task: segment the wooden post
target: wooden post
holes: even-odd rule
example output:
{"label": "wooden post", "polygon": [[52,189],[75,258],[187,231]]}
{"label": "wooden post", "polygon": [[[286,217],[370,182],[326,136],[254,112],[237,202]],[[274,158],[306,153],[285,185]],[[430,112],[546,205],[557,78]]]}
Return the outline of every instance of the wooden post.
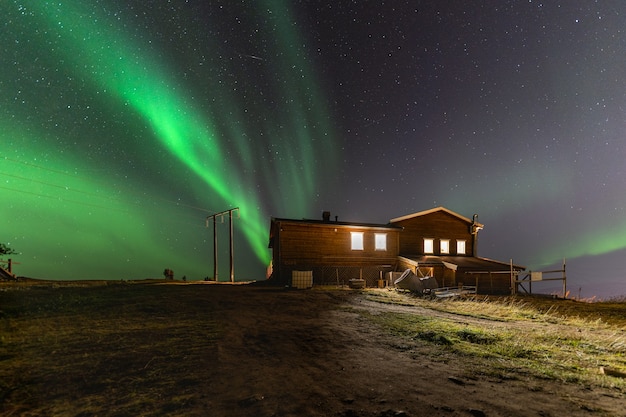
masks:
{"label": "wooden post", "polygon": [[510,259],[510,275],[511,291],[511,295],[515,295],[517,292],[517,281],[514,275],[513,270],[513,266],[512,259]]}
{"label": "wooden post", "polygon": [[212,218],[213,226],[213,233],[214,249],[213,253],[214,261],[214,270],[213,275],[216,282],[218,281],[218,247],[216,227],[216,220],[219,215],[223,224],[224,214],[229,213],[230,244],[230,281],[234,283],[234,258],[233,254],[234,250],[233,241],[233,235],[232,212],[240,209],[237,207],[211,215],[206,218],[206,226],[208,227],[209,218]]}
{"label": "wooden post", "polygon": [[229,211],[229,218],[230,240],[230,248],[229,252],[230,260],[230,279],[231,283],[234,283],[234,268],[233,247],[233,232],[232,215],[233,209],[232,209],[230,210]]}
{"label": "wooden post", "polygon": [[213,276],[215,281],[218,282],[218,245],[216,229],[216,216],[213,216],[213,232],[214,248],[213,255],[214,261],[214,265]]}
{"label": "wooden post", "polygon": [[566,262],[564,257],[563,260],[562,276],[563,280],[563,298],[566,298]]}

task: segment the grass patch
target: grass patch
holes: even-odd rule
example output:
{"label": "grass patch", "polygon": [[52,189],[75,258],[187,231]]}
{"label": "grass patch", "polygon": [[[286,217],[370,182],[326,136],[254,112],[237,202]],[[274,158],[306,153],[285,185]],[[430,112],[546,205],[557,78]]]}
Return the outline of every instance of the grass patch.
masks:
{"label": "grass patch", "polygon": [[[416,297],[411,294],[385,290],[368,290],[365,296],[371,301],[409,307],[403,311],[380,314],[365,313],[368,319],[398,335],[416,342],[434,345],[479,367],[479,372],[507,378],[512,372],[516,374],[528,374],[541,379],[549,379],[592,386],[612,387],[626,393],[626,380],[601,374],[601,366],[626,372],[626,304],[605,306],[600,303],[577,303],[567,300],[538,300],[528,297],[523,298],[507,297],[496,298],[480,297],[451,300],[435,300]],[[429,310],[447,314],[431,314],[421,309]],[[602,315],[609,312],[607,321]],[[416,307],[415,312],[411,312],[410,307]]]}
{"label": "grass patch", "polygon": [[36,287],[0,292],[0,412],[20,414],[21,410],[35,409],[46,415],[61,415],[67,410],[68,402],[80,401],[84,413],[96,415],[107,409],[113,415],[119,410],[130,410],[157,415],[184,415],[191,403],[190,387],[204,383],[198,370],[212,367],[216,359],[207,353],[215,349],[217,339],[222,331],[212,313],[214,309],[200,296],[201,292],[173,286],[165,290],[156,286],[116,284],[90,287]]}

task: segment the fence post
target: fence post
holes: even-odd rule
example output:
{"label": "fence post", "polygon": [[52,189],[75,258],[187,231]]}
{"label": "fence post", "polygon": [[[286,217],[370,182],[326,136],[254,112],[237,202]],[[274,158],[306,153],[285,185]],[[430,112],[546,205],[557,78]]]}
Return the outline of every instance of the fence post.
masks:
{"label": "fence post", "polygon": [[510,260],[510,273],[511,291],[511,295],[515,295],[517,292],[517,281],[515,277],[514,278],[513,268],[512,257]]}
{"label": "fence post", "polygon": [[566,262],[564,257],[563,262],[562,276],[563,280],[563,298],[566,298]]}

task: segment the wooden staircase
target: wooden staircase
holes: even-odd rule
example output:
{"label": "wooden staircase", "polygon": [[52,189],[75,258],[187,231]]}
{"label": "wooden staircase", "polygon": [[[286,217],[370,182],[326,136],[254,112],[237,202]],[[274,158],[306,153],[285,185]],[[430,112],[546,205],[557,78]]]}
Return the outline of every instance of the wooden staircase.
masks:
{"label": "wooden staircase", "polygon": [[15,275],[2,267],[1,265],[0,267],[0,279],[5,280],[15,280],[17,279]]}

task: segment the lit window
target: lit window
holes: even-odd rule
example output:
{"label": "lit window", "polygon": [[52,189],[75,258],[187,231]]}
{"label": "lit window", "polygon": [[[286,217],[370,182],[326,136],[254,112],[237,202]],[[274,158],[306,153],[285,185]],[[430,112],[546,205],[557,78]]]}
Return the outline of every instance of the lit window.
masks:
{"label": "lit window", "polygon": [[448,239],[441,239],[440,242],[440,253],[443,254],[449,254],[450,252],[450,243]]}
{"label": "lit window", "polygon": [[351,249],[354,250],[362,250],[364,249],[363,242],[363,232],[351,232]]}
{"label": "lit window", "polygon": [[424,253],[426,254],[430,254],[434,253],[434,239],[430,238],[424,238]]}
{"label": "lit window", "polygon": [[375,250],[387,251],[387,241],[386,234],[379,233],[375,233]]}
{"label": "lit window", "polygon": [[466,252],[466,241],[464,240],[457,240],[456,244],[457,248],[456,252],[457,252],[458,255],[464,255]]}

